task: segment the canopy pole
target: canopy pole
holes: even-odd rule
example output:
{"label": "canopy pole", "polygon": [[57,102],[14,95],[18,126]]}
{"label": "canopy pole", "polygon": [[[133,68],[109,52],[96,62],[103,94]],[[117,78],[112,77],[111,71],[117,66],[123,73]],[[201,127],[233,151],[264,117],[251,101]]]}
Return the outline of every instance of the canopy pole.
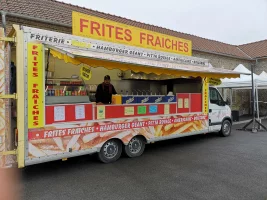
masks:
{"label": "canopy pole", "polygon": [[260,120],[259,107],[259,103],[258,94],[258,90],[257,81],[256,83],[256,98],[257,112],[257,120]]}
{"label": "canopy pole", "polygon": [[231,87],[230,89],[230,104],[232,107],[233,100],[232,102],[233,90]]}
{"label": "canopy pole", "polygon": [[[254,75],[254,70],[255,64],[252,64],[251,67],[252,89],[252,100],[253,104],[252,111],[253,117],[252,115],[252,120],[245,125],[245,126],[241,129],[246,131],[248,130],[247,128],[251,123],[252,125],[251,132],[254,133],[258,132],[259,128],[261,127],[265,129],[267,132],[267,128],[263,125],[256,119],[255,106],[255,92]],[[256,126],[256,122],[258,125],[260,126]],[[257,64],[257,61],[256,62]]]}
{"label": "canopy pole", "polygon": [[251,67],[251,71],[252,85],[252,98],[253,106],[252,110],[253,114],[252,128],[252,132],[257,132],[257,129],[255,129],[255,119],[256,121],[255,117],[255,113],[256,115],[255,110],[255,91],[254,76],[254,66],[252,63]]}
{"label": "canopy pole", "polygon": [[[258,87],[257,80],[255,84],[256,88],[256,98],[257,112],[257,120],[261,123],[260,115],[259,110],[259,98],[258,91]],[[261,129],[260,125],[259,124],[258,129]]]}

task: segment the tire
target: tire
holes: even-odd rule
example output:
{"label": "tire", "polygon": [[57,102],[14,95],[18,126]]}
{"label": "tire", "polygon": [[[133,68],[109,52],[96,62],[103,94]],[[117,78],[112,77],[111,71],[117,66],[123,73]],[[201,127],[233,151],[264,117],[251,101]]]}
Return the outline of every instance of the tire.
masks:
{"label": "tire", "polygon": [[220,132],[219,132],[222,137],[226,137],[230,136],[231,132],[231,129],[232,125],[230,121],[228,120],[224,120],[221,128]]}
{"label": "tire", "polygon": [[142,155],[145,149],[145,141],[142,137],[138,136],[133,137],[129,142],[127,146],[126,144],[124,147],[124,151],[127,156],[131,158],[137,157]]}
{"label": "tire", "polygon": [[122,143],[119,141],[115,139],[111,139],[104,143],[102,147],[101,148],[100,152],[98,152],[98,157],[101,162],[106,163],[111,163],[116,161],[120,158],[122,151]]}

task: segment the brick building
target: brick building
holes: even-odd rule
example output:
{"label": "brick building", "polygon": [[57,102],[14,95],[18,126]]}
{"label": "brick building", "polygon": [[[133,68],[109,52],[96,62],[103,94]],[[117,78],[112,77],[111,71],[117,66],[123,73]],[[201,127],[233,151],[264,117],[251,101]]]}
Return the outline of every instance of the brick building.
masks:
{"label": "brick building", "polygon": [[[203,38],[196,36],[167,29],[164,28],[146,24],[128,19],[104,13],[81,7],[52,0],[0,0],[0,18],[1,26],[5,26],[7,34],[11,30],[12,24],[18,24],[33,27],[50,30],[71,34],[72,11],[75,11],[103,18],[126,24],[161,33],[185,39],[191,40],[193,45],[193,56],[209,59],[211,64],[215,67],[229,69],[234,69],[238,64],[242,64],[250,69],[250,65],[256,62],[257,59],[256,73],[258,74],[265,70],[267,71],[267,40],[237,46]],[[245,96],[249,96],[247,92]],[[237,93],[237,96],[242,95]],[[243,109],[241,105],[240,109]]]}

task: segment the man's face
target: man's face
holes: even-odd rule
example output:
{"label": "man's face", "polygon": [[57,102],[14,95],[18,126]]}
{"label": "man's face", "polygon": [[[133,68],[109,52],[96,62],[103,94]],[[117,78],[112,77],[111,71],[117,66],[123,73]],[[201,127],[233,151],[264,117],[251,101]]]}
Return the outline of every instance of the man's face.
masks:
{"label": "man's face", "polygon": [[110,84],[110,80],[104,80],[105,85],[106,84]]}

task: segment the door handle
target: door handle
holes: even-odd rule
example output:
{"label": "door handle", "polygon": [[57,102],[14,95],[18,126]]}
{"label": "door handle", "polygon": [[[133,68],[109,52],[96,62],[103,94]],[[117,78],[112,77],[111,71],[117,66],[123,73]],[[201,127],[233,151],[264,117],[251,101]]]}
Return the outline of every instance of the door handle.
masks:
{"label": "door handle", "polygon": [[209,113],[213,112],[212,111],[212,109],[209,109]]}

